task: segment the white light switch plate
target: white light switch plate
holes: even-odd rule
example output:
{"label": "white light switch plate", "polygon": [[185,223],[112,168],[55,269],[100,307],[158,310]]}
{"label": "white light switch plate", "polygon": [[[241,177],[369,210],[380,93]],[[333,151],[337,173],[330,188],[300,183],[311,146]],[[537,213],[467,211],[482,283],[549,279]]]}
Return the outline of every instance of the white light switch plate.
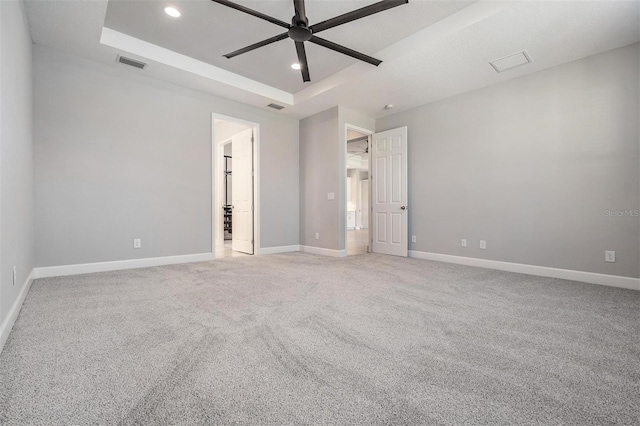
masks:
{"label": "white light switch plate", "polygon": [[335,198],[335,194],[333,192],[329,192],[328,194],[327,192],[327,199],[330,200],[334,200]]}

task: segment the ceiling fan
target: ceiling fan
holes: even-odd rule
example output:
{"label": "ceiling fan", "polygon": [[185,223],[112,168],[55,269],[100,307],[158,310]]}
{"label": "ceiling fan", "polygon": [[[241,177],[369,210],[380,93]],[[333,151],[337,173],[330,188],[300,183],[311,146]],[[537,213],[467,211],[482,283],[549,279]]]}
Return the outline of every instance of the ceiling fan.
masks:
{"label": "ceiling fan", "polygon": [[310,26],[305,11],[305,0],[293,0],[295,13],[290,24],[228,0],[211,0],[218,3],[286,28],[287,32],[281,34],[224,55],[222,55],[229,59],[239,55],[290,37],[295,43],[300,68],[304,82],[310,81],[310,77],[304,43],[308,41],[368,63],[378,66],[382,61],[319,37],[314,34],[403,4],[407,4],[409,0],[384,0],[318,23]]}

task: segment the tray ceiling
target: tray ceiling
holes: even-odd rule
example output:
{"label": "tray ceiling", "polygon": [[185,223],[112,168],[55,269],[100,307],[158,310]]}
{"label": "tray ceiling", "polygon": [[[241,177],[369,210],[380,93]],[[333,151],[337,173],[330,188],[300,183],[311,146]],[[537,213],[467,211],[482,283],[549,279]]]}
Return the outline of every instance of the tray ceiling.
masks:
{"label": "tray ceiling", "polygon": [[[106,27],[249,78],[290,93],[295,93],[359,61],[311,43],[305,43],[311,76],[311,82],[303,84],[299,71],[291,70],[291,64],[298,62],[293,41],[289,39],[274,43],[231,59],[223,58],[224,54],[285,32],[283,28],[208,0],[171,2],[183,15],[179,18],[171,18],[164,13],[164,7],[169,3],[165,1],[153,1],[109,0],[104,26]],[[321,32],[321,37],[364,53],[372,55],[414,33],[468,6],[472,1],[413,1],[407,4]],[[374,3],[380,0],[348,0],[318,1],[308,0],[306,9],[310,25]],[[293,0],[279,0],[259,1],[235,0],[235,2],[289,23],[293,15]]]}
{"label": "tray ceiling", "polygon": [[[378,68],[307,43],[312,82],[303,84],[299,72],[289,67],[297,59],[292,41],[286,40],[229,60],[223,54],[282,32],[277,26],[207,0],[188,1],[164,0],[25,0],[33,42],[107,65],[124,77],[142,80],[156,79],[268,110],[267,105],[272,102],[286,106],[278,114],[302,118],[338,105],[350,108],[376,118],[501,82],[637,42],[640,38],[640,2],[609,0],[554,1],[550,0],[470,1],[409,0],[408,4],[321,33],[323,37],[373,56],[384,61]],[[307,0],[307,15],[313,23],[376,2],[368,0]],[[287,22],[293,14],[293,0],[236,1]],[[488,62],[525,50],[534,62],[497,74]],[[148,63],[144,70],[134,69],[115,62],[119,53]],[[162,10],[170,4],[180,9],[182,17],[172,20]],[[384,104],[395,104],[394,110],[384,110]]]}

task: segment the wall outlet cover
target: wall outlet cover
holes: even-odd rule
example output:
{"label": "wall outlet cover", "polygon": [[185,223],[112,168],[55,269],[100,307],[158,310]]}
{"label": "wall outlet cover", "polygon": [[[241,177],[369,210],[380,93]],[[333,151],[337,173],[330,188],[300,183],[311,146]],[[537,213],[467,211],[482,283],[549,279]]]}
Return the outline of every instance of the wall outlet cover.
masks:
{"label": "wall outlet cover", "polygon": [[486,249],[486,240],[480,240],[480,241],[479,245],[480,249]]}
{"label": "wall outlet cover", "polygon": [[463,247],[467,247],[467,240],[465,239],[461,239],[461,246]]}
{"label": "wall outlet cover", "polygon": [[334,200],[335,198],[335,193],[331,192],[327,193],[327,199],[330,200]]}
{"label": "wall outlet cover", "polygon": [[141,239],[134,239],[133,242],[133,247],[136,249],[141,248]]}
{"label": "wall outlet cover", "polygon": [[616,262],[615,255],[615,251],[605,251],[605,262],[615,263]]}
{"label": "wall outlet cover", "polygon": [[417,241],[417,237],[414,235],[412,235],[411,239],[413,243],[416,243]]}

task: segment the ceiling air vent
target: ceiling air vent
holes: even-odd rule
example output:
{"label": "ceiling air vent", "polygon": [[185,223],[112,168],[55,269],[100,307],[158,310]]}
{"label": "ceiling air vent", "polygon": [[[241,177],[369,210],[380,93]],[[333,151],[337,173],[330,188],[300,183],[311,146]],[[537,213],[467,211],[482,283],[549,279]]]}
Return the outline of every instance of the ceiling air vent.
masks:
{"label": "ceiling air vent", "polygon": [[141,69],[144,69],[147,65],[147,63],[146,63],[129,58],[119,55],[117,57],[117,62],[131,66]]}
{"label": "ceiling air vent", "polygon": [[272,103],[267,106],[269,107],[277,110],[281,110],[285,108],[286,107],[273,103]]}
{"label": "ceiling air vent", "polygon": [[533,62],[530,56],[526,51],[521,51],[490,62],[489,62],[492,67],[499,73],[523,65]]}

